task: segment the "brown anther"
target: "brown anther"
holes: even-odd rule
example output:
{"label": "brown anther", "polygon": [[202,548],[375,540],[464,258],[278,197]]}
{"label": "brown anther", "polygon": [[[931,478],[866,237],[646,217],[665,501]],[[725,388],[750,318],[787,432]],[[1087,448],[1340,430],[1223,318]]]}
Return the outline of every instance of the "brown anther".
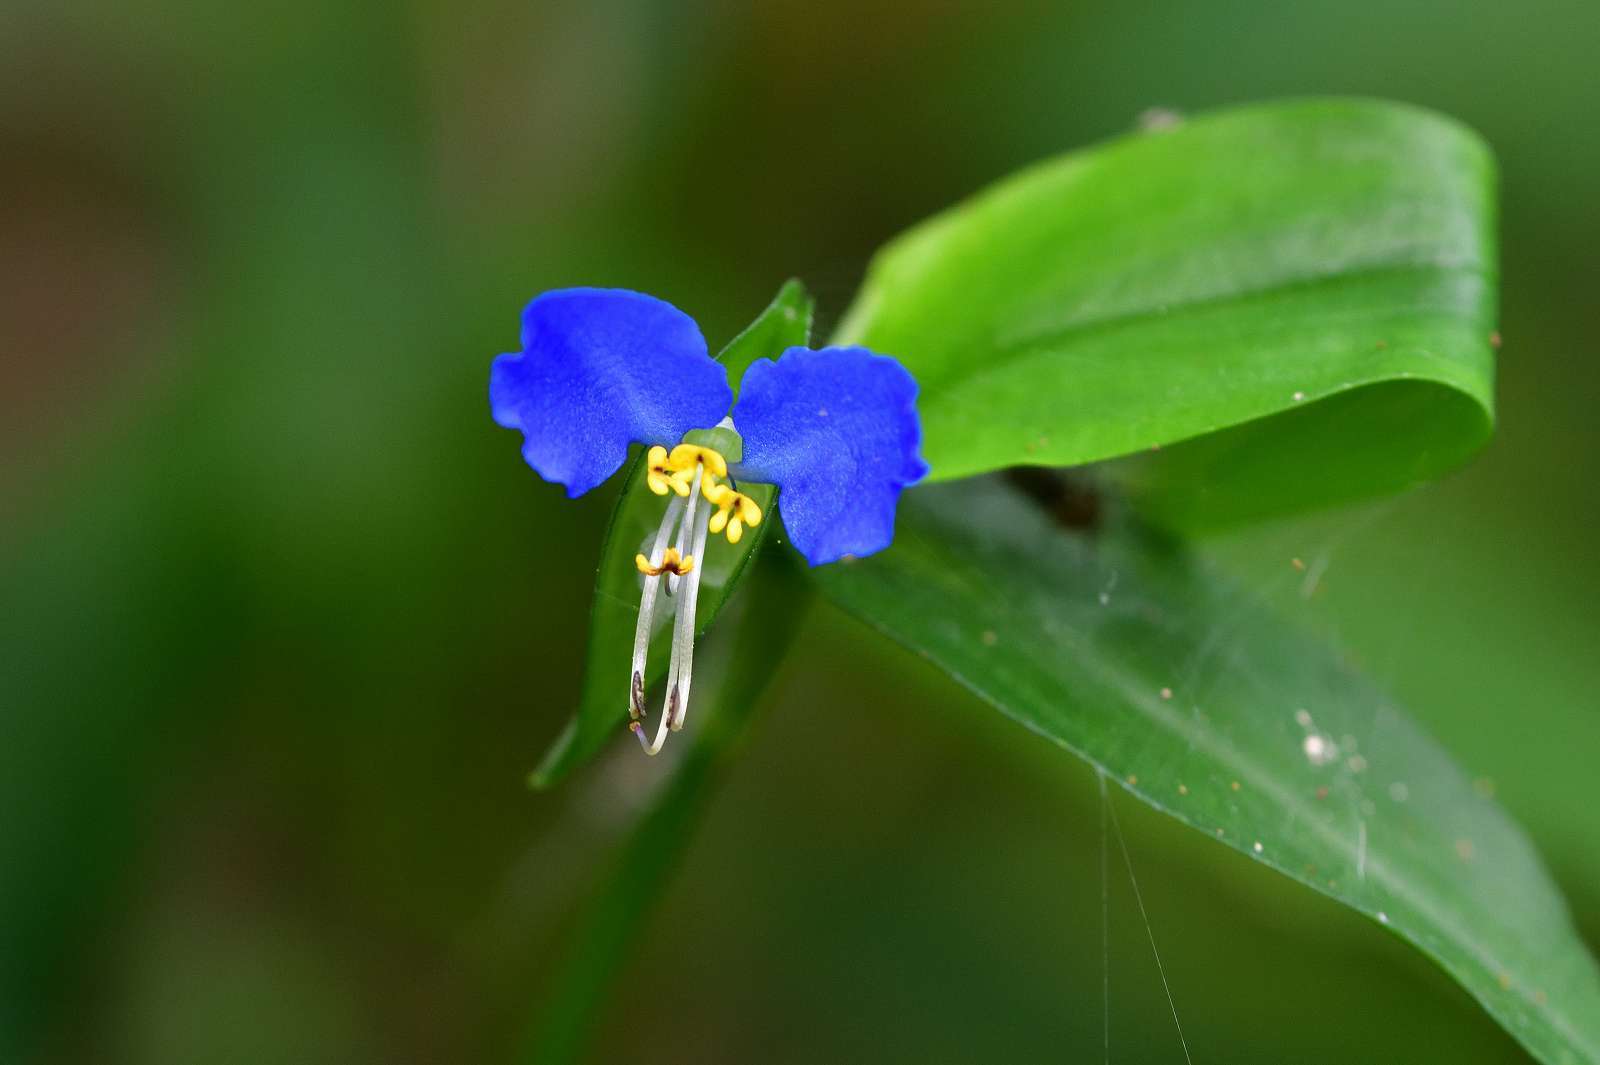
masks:
{"label": "brown anther", "polygon": [[652,565],[643,553],[635,555],[636,568],[644,575],[654,577],[667,573],[682,576],[691,572],[695,564],[692,556],[681,556],[676,548],[667,548],[659,565]]}

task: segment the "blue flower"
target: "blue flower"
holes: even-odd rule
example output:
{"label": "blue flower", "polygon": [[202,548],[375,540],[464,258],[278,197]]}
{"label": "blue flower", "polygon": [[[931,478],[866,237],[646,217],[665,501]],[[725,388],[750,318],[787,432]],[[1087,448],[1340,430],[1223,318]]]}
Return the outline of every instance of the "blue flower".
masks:
{"label": "blue flower", "polygon": [[[762,521],[761,508],[738,487],[743,482],[777,485],[779,510],[789,539],[812,566],[873,553],[890,545],[899,492],[928,473],[921,456],[916,382],[897,360],[857,347],[787,349],[777,360],[759,359],[746,370],[736,406],[722,366],[711,358],[694,320],[664,301],[632,291],[580,288],[543,293],[523,313],[522,351],[498,356],[491,369],[490,400],[495,422],[524,432],[523,458],[543,479],[564,485],[573,498],[604,482],[625,462],[630,442],[647,445],[646,484],[656,494],[670,497],[651,552],[635,558],[644,582],[629,699],[634,731],[651,754],[660,748],[667,727],[680,728],[688,697],[695,601],[707,537],[720,534],[737,544],[745,528]],[[643,715],[643,669],[657,593],[663,577],[678,602],[666,709],[655,743],[647,741],[638,721]],[[742,458],[732,466],[713,449],[680,442],[688,431],[720,425],[731,428],[742,437]]]}
{"label": "blue flower", "polygon": [[780,508],[787,537],[813,566],[848,556],[866,556],[888,547],[893,537],[895,507],[901,490],[925,476],[929,469],[919,455],[920,425],[916,410],[917,383],[897,360],[859,347],[810,349],[788,348],[777,361],[758,359],[745,372],[733,422],[743,438],[744,456],[736,471],[747,480],[780,486]]}
{"label": "blue flower", "polygon": [[529,303],[522,316],[522,352],[500,355],[491,368],[490,394],[493,417],[500,425],[524,431],[523,457],[543,479],[565,485],[570,497],[577,497],[602,483],[625,461],[630,442],[675,442],[690,430],[715,425],[726,413],[733,397],[722,368],[708,354],[706,343],[693,320],[666,302],[630,291],[577,288],[544,293]]}

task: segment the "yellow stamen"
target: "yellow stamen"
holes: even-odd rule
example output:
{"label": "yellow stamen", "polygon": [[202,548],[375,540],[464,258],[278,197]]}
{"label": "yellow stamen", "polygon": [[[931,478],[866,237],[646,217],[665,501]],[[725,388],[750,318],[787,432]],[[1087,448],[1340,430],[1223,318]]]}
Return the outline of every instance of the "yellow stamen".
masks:
{"label": "yellow stamen", "polygon": [[752,498],[724,484],[717,484],[704,492],[707,498],[719,508],[716,514],[712,515],[708,523],[709,532],[716,535],[725,531],[729,542],[737,545],[746,526],[756,527],[762,519],[761,508]]}
{"label": "yellow stamen", "polygon": [[669,547],[665,550],[660,566],[652,566],[647,557],[641,553],[636,555],[635,561],[637,569],[643,574],[654,577],[667,572],[681,577],[694,569],[694,560],[692,556],[681,556],[675,547]]}
{"label": "yellow stamen", "polygon": [[693,465],[686,469],[678,468],[670,462],[668,452],[664,447],[658,445],[650,448],[646,457],[647,466],[646,475],[647,487],[654,493],[663,497],[670,491],[682,497],[689,496]]}
{"label": "yellow stamen", "polygon": [[707,473],[719,477],[727,477],[727,462],[720,453],[712,449],[690,444],[679,444],[671,450],[668,464],[675,470],[692,473],[697,463],[703,463]]}

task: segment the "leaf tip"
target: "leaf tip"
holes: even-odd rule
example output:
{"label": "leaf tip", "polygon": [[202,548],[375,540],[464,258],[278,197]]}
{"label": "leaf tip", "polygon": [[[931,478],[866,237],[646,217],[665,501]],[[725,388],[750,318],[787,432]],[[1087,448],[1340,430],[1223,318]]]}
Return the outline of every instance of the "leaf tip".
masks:
{"label": "leaf tip", "polygon": [[574,762],[575,744],[577,736],[577,718],[572,718],[566,725],[535,768],[526,775],[526,785],[532,791],[548,791],[564,778]]}

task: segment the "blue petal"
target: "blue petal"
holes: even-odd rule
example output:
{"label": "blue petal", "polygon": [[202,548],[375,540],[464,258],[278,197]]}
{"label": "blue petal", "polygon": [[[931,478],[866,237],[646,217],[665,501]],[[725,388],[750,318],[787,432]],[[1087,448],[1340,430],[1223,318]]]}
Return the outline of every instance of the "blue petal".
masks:
{"label": "blue petal", "polygon": [[723,367],[710,357],[705,340],[693,320],[670,304],[650,296],[625,290],[577,288],[549,291],[535,298],[523,312],[522,352],[500,355],[491,366],[490,406],[496,423],[524,432],[523,458],[543,479],[566,486],[569,497],[579,496],[606,480],[625,460],[630,442],[673,446],[688,430],[713,427],[725,416],[733,397]]}
{"label": "blue petal", "polygon": [[743,461],[737,471],[743,478],[780,485],[778,504],[789,539],[813,566],[848,556],[865,556],[887,547],[892,540],[895,508],[901,489],[924,476],[929,468],[919,455],[921,432],[915,405],[918,385],[897,360],[858,347],[815,350],[797,347],[786,350],[776,363],[765,358],[752,363],[743,379],[733,421],[743,440]]}

